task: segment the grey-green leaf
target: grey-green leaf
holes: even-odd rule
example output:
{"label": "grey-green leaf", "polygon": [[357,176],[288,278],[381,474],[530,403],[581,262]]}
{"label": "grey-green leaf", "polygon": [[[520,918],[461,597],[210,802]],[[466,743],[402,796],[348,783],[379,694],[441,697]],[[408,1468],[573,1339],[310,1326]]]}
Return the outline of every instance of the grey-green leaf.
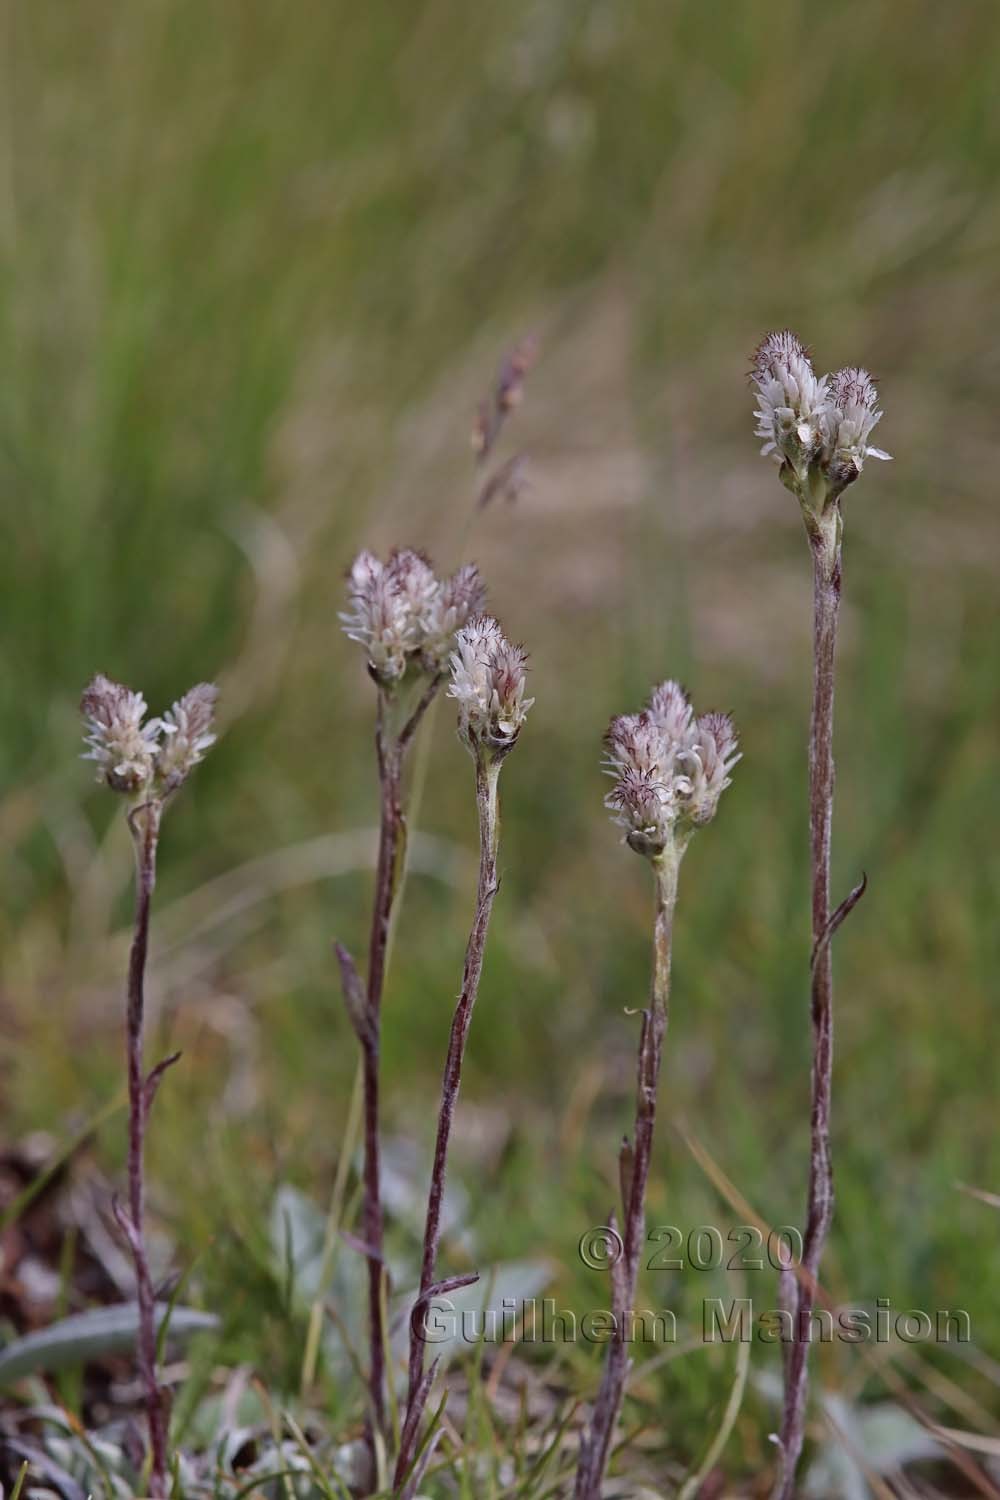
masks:
{"label": "grey-green leaf", "polygon": [[[135,1347],[138,1334],[138,1308],[132,1303],[96,1309],[64,1318],[44,1329],[11,1341],[0,1352],[0,1386],[8,1385],[29,1374],[52,1371],[80,1365],[104,1355],[127,1351]],[[216,1329],[219,1321],[214,1315],[186,1307],[173,1307],[164,1302],[156,1304],[157,1328],[168,1315],[170,1338],[182,1339],[196,1333]]]}

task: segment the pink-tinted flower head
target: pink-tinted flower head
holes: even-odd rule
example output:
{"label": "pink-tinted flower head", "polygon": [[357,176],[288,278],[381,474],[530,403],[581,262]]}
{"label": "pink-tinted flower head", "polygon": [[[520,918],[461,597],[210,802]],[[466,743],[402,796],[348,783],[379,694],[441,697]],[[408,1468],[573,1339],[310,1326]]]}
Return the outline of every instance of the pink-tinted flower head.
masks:
{"label": "pink-tinted flower head", "polygon": [[474,755],[482,750],[502,754],[514,744],[534,700],[525,697],[527,656],[521,646],[509,642],[495,618],[479,614],[459,630],[451,660],[451,681],[447,693],[457,701],[459,712],[459,734]]}
{"label": "pink-tinted flower head", "polygon": [[684,768],[686,785],[679,799],[684,814],[694,826],[700,826],[714,818],[723,789],[730,785],[730,773],[740,758],[737,737],[729,714],[712,712],[698,717],[689,731],[686,745],[679,758]]}
{"label": "pink-tinted flower head", "polygon": [[156,772],[165,790],[172,790],[181,784],[216,740],[214,729],[214,715],[219,689],[212,683],[199,683],[182,696],[161,719],[162,739],[157,752]]}
{"label": "pink-tinted flower head", "polygon": [[427,557],[412,549],[395,549],[384,564],[368,550],[359,554],[348,573],[348,590],[351,608],[340,615],[346,634],[365,648],[372,674],[386,687],[397,683],[411,666],[434,676],[444,670],[458,629],[485,603],[485,589],[474,565],[463,566],[450,579],[438,580]]}
{"label": "pink-tinted flower head", "polygon": [[627,841],[638,852],[654,856],[714,817],[722,791],[729,785],[729,774],[739,758],[735,733],[729,716],[709,713],[695,720],[688,697],[676,682],[668,681],[656,688],[643,712],[613,718],[606,735],[607,767],[616,783],[605,800],[617,823],[625,829]]}
{"label": "pink-tinted flower head", "polygon": [[878,394],[875,385],[867,371],[859,367],[847,367],[831,375],[829,396],[826,407],[825,444],[826,460],[834,485],[842,488],[860,475],[866,456],[889,461],[890,455],[879,448],[869,445],[868,439],[883,414],[878,408]]}
{"label": "pink-tinted flower head", "polygon": [[158,719],[144,723],[147,707],[144,695],[98,673],[85,688],[80,704],[86,727],[85,742],[88,748],[83,758],[94,761],[98,768],[98,779],[116,791],[137,795],[147,788],[153,779],[160,726]]}
{"label": "pink-tinted flower head", "polygon": [[849,366],[831,375],[816,376],[804,345],[790,330],[767,334],[752,356],[751,379],[757,393],[756,434],[763,439],[762,452],[773,454],[783,465],[782,475],[809,508],[820,512],[860,475],[866,457],[887,459],[891,456],[867,442],[882,414],[877,408],[877,391],[866,369]]}
{"label": "pink-tinted flower head", "polygon": [[763,441],[762,453],[775,453],[796,463],[813,452],[819,441],[820,415],[826,396],[826,377],[817,378],[806,348],[794,333],[787,329],[767,334],[752,356],[751,378],[757,392],[756,433]]}
{"label": "pink-tinted flower head", "polygon": [[117,791],[158,800],[179,786],[215,740],[213,720],[218,691],[214,685],[202,682],[190,690],[160,719],[145,720],[146,702],[142,695],[98,673],[87,686],[81,699],[81,710],[85,718],[87,751],[83,758],[95,761],[98,767],[98,779]]}
{"label": "pink-tinted flower head", "polygon": [[421,649],[423,660],[429,670],[435,672],[443,670],[448,663],[457,633],[468,621],[481,613],[486,601],[486,588],[475,564],[466,564],[438,585],[433,603],[428,615],[427,626]]}

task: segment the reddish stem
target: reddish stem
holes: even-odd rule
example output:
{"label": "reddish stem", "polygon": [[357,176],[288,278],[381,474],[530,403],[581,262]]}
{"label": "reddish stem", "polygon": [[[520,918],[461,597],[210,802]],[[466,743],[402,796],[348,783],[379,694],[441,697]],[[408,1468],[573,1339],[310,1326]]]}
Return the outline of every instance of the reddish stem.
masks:
{"label": "reddish stem", "polygon": [[463,1060],[482,970],[486,940],[493,904],[498,887],[497,868],[499,829],[497,790],[500,764],[483,764],[483,752],[477,761],[476,782],[479,819],[480,859],[476,907],[466,951],[461,990],[453,1017],[443,1077],[435,1149],[428,1199],[418,1297],[411,1316],[407,1408],[404,1431],[409,1441],[402,1443],[397,1462],[395,1482],[398,1487],[409,1466],[418,1431],[421,1408],[430,1392],[423,1378],[425,1356],[422,1320],[430,1290],[434,1285],[441,1234],[441,1219],[446,1181],[448,1148],[460,1089]]}
{"label": "reddish stem", "polygon": [[780,1440],[781,1464],[772,1500],[791,1500],[804,1440],[810,1323],[815,1304],[820,1261],[833,1217],[834,1193],[830,1138],[833,1053],[833,984],[830,921],[830,869],[832,814],[835,776],[833,750],[835,660],[841,586],[840,516],[836,509],[815,528],[810,528],[814,583],[814,678],[809,751],[809,797],[813,958],[811,989],[813,1052],[811,1083],[811,1141],[806,1223],[801,1273],[791,1299],[795,1310],[795,1339],[786,1351],[783,1413]]}
{"label": "reddish stem", "polygon": [[396,746],[384,747],[380,722],[378,745],[382,799],[375,893],[369,952],[367,998],[369,1025],[363,1048],[363,1105],[364,1121],[363,1216],[364,1238],[368,1251],[368,1284],[371,1418],[377,1431],[385,1430],[385,1371],[382,1293],[383,1267],[383,1219],[380,1186],[379,1086],[381,1003],[397,866],[404,819],[400,799],[400,759]]}
{"label": "reddish stem", "polygon": [[673,915],[676,898],[678,868],[682,851],[671,849],[653,862],[656,885],[652,983],[649,1009],[643,1012],[638,1055],[636,1108],[633,1146],[623,1146],[624,1237],[620,1263],[612,1267],[612,1298],[615,1329],[587,1433],[582,1436],[574,1494],[575,1500],[599,1500],[617,1419],[621,1409],[631,1362],[629,1356],[629,1329],[645,1236],[645,1200],[655,1129],[658,1083],[669,1008]]}
{"label": "reddish stem", "polygon": [[162,1500],[166,1495],[166,1426],[163,1397],[157,1381],[156,1358],[155,1297],[145,1242],[144,1217],[144,1151],[147,1116],[153,1090],[147,1088],[143,1055],[144,989],[151,901],[155,882],[156,854],[161,812],[161,803],[151,802],[133,811],[129,818],[136,853],[137,879],[134,933],[129,962],[126,1028],[128,1087],[128,1143],[129,1241],[135,1266],[139,1318],[138,1357],[140,1379],[144,1389],[150,1437],[151,1461],[149,1488],[152,1500]]}
{"label": "reddish stem", "polygon": [[383,1311],[384,1231],[381,1191],[380,1136],[380,1064],[381,1008],[394,906],[404,862],[406,829],[402,803],[402,770],[405,753],[441,682],[440,675],[429,680],[416,706],[397,736],[389,724],[391,704],[385,688],[379,687],[375,743],[381,794],[380,827],[366,989],[367,1025],[361,1038],[362,1058],[364,1152],[362,1217],[368,1267],[369,1376],[370,1418],[367,1439],[370,1454],[374,1457],[374,1432],[386,1432],[385,1337]]}

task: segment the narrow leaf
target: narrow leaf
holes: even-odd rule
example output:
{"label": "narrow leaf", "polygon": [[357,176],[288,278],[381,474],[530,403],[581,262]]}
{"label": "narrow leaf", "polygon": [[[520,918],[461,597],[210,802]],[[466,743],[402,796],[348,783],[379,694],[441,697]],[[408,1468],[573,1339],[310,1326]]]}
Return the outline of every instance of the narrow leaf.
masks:
{"label": "narrow leaf", "polygon": [[[89,1311],[60,1320],[49,1327],[10,1342],[0,1352],[0,1386],[8,1385],[26,1375],[74,1367],[108,1354],[129,1351],[137,1345],[139,1326],[137,1304],[129,1303]],[[158,1326],[169,1314],[172,1337],[182,1339],[195,1333],[217,1329],[219,1321],[215,1315],[186,1307],[170,1308],[168,1303],[156,1303],[155,1313]]]}

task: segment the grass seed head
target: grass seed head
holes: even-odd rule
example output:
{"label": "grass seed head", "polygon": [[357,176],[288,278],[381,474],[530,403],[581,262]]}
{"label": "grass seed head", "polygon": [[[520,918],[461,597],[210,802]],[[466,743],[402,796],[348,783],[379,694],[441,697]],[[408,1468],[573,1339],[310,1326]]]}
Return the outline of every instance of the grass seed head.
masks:
{"label": "grass seed head", "polygon": [[173,790],[184,781],[196,765],[202,761],[207,750],[215,743],[214,716],[219,689],[212,683],[200,683],[189,690],[161,719],[162,738],[157,751],[156,766],[157,777],[164,791]]}

